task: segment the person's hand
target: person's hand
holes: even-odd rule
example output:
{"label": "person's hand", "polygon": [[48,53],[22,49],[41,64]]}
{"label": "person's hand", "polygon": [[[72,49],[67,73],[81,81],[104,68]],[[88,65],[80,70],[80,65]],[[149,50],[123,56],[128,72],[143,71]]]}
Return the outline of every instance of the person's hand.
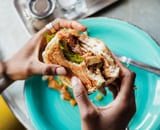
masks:
{"label": "person's hand", "polygon": [[81,31],[85,31],[86,29],[86,27],[75,21],[58,18],[59,19],[57,19],[50,23],[36,34],[25,44],[23,48],[22,48],[12,57],[7,61],[5,63],[5,72],[8,77],[12,80],[18,80],[25,79],[35,74],[44,74],[42,75],[56,74],[61,75],[66,73],[66,72],[65,68],[58,65],[50,64],[46,64],[41,62],[42,56],[41,58],[41,54],[46,44],[46,39],[44,35],[46,33],[50,34],[55,32],[62,28],[70,28],[75,29]]}
{"label": "person's hand", "polygon": [[114,100],[109,104],[106,106],[102,107],[98,107],[93,104],[88,98],[87,96],[87,92],[81,81],[76,77],[72,77],[72,83],[74,95],[79,107],[82,125],[82,129],[85,130],[125,130],[129,122],[134,114],[136,110],[136,108],[134,92],[133,85],[134,87],[135,74],[129,70],[120,63],[119,62],[120,69],[120,73],[121,83],[119,86],[119,91],[116,96]]}

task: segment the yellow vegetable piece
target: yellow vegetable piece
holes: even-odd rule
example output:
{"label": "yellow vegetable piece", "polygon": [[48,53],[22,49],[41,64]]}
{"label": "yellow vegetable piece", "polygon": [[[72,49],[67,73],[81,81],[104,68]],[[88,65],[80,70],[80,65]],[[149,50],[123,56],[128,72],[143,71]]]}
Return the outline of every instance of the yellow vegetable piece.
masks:
{"label": "yellow vegetable piece", "polygon": [[70,103],[73,107],[74,106],[77,104],[76,100],[72,99],[71,98]]}
{"label": "yellow vegetable piece", "polygon": [[103,95],[100,93],[98,93],[95,99],[98,101],[102,100],[103,99]]}

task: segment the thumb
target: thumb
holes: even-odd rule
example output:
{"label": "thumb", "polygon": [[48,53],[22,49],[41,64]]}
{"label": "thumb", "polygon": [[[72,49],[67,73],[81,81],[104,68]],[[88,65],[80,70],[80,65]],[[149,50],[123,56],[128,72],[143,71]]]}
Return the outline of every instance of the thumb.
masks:
{"label": "thumb", "polygon": [[74,76],[74,78],[73,76],[71,80],[72,82],[73,92],[76,100],[80,109],[80,111],[84,110],[83,111],[87,110],[90,105],[91,107],[91,103],[87,95],[88,95],[86,90],[82,83],[78,78]]}
{"label": "thumb", "polygon": [[49,75],[65,75],[67,73],[64,67],[60,66],[61,65],[51,64],[47,64],[39,62],[32,65],[32,73],[36,74]]}

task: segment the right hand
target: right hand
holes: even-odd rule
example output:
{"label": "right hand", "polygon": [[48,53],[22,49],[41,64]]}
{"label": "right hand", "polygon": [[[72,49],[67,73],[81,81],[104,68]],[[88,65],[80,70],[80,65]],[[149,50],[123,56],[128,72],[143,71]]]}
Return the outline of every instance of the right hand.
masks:
{"label": "right hand", "polygon": [[121,71],[120,72],[121,83],[119,85],[120,90],[119,91],[116,96],[113,102],[112,102],[106,106],[102,107],[98,107],[93,104],[88,98],[87,92],[81,81],[76,77],[72,77],[72,83],[74,95],[79,107],[82,125],[82,129],[85,130],[125,130],[129,122],[133,116],[136,110],[136,108],[134,92],[133,85],[134,87],[135,74],[126,68],[122,63],[118,62]]}

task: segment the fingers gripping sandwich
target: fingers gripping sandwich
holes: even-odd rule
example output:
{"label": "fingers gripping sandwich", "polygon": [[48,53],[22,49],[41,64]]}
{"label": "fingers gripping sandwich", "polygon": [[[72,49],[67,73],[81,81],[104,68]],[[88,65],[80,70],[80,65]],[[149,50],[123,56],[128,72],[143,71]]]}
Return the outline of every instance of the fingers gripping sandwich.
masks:
{"label": "fingers gripping sandwich", "polygon": [[119,76],[119,68],[117,63],[116,62],[114,57],[111,52],[106,46],[103,42],[95,38],[90,37],[85,34],[81,34],[75,30],[68,30],[64,29],[59,31],[55,34],[55,35],[47,45],[43,53],[43,59],[45,63],[50,64],[57,64],[63,66],[67,69],[69,73],[65,76],[60,76],[60,77],[64,83],[68,85],[66,86],[71,86],[70,78],[74,75],[80,78],[80,79],[89,92],[94,92],[94,91],[110,84]]}

